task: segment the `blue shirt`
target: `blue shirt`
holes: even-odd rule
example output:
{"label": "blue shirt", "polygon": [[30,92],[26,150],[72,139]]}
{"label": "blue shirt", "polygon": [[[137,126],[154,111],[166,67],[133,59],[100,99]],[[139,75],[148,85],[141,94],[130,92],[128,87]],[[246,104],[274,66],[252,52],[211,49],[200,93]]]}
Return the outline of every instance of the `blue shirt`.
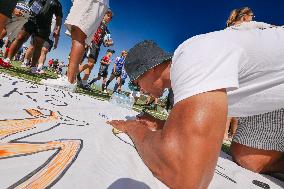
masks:
{"label": "blue shirt", "polygon": [[115,62],[116,66],[116,72],[121,72],[125,62],[125,57],[120,56],[122,57],[117,57]]}

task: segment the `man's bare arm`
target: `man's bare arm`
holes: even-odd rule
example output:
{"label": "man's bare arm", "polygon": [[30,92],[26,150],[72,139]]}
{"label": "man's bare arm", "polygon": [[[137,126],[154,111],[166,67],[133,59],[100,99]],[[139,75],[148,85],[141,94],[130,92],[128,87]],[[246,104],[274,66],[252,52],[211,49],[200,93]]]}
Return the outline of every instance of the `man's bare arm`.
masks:
{"label": "man's bare arm", "polygon": [[[135,144],[137,150],[142,159],[157,178],[171,188],[207,188],[212,178],[222,143],[222,139],[225,129],[227,110],[227,96],[225,90],[218,90],[197,95],[184,100],[175,105],[163,129],[155,132],[150,131],[149,129],[141,124],[134,125],[124,128],[126,132],[131,138]],[[120,129],[118,123],[118,129]]]}
{"label": "man's bare arm", "polygon": [[57,16],[56,19],[56,26],[54,32],[53,30],[54,34],[54,36],[53,34],[55,42],[54,43],[54,49],[56,49],[58,45],[61,28],[62,22],[62,17]]}
{"label": "man's bare arm", "polygon": [[154,117],[148,113],[146,112],[144,112],[136,116],[137,120],[147,121],[148,122],[147,126],[150,130],[155,131],[162,129],[164,126],[166,121],[165,120],[161,120]]}

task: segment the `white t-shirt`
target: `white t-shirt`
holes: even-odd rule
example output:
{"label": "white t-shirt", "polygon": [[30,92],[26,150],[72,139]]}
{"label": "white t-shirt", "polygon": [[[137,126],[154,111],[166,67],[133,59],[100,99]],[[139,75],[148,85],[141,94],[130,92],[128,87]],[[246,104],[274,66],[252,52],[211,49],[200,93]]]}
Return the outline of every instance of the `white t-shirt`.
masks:
{"label": "white t-shirt", "polygon": [[[95,0],[93,1],[98,1],[104,4],[108,7],[109,7],[109,0]],[[74,1],[75,0],[71,0],[72,4]]]}
{"label": "white t-shirt", "polygon": [[229,27],[232,29],[242,30],[253,29],[265,29],[269,28],[274,27],[273,25],[262,22],[251,21],[249,22],[243,22],[240,24]]}
{"label": "white t-shirt", "polygon": [[104,4],[108,7],[109,7],[109,0],[97,0],[100,2]]}
{"label": "white t-shirt", "polygon": [[242,30],[235,30],[229,29],[196,36],[182,43],[175,52],[171,68],[171,77],[172,87],[174,92],[175,104],[182,100],[197,94],[222,88],[226,88],[228,93],[229,107],[229,116],[241,117],[260,114],[283,108],[284,108],[284,28],[278,28],[276,27],[263,30],[258,29]]}

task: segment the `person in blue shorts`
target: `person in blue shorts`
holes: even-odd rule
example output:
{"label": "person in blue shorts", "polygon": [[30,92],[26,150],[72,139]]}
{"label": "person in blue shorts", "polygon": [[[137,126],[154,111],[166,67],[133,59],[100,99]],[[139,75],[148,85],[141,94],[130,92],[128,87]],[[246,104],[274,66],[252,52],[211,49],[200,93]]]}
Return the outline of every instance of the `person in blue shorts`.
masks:
{"label": "person in blue shorts", "polygon": [[112,73],[109,79],[106,83],[106,90],[108,86],[115,77],[117,81],[117,84],[120,84],[121,82],[121,78],[123,67],[124,67],[125,59],[127,56],[127,51],[122,51],[121,56],[116,58],[115,63],[113,68]]}
{"label": "person in blue shorts", "polygon": [[117,92],[120,93],[122,89],[122,87],[125,83],[128,76],[124,69],[122,69],[121,80],[120,78],[120,83],[116,83],[114,87],[113,92],[119,91]]}

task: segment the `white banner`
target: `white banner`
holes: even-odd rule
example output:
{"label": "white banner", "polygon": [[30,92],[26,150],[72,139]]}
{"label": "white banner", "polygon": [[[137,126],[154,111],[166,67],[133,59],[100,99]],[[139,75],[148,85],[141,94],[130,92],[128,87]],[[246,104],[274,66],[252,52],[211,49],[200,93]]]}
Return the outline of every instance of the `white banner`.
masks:
{"label": "white banner", "polygon": [[[90,97],[67,92],[31,83],[5,75],[0,74],[0,176],[0,188],[45,188],[49,187],[61,189],[66,188],[127,189],[163,189],[167,188],[155,178],[141,160],[128,137],[124,135],[114,135],[111,127],[105,122],[112,119],[127,119],[135,116],[136,112],[116,107],[107,102],[96,100]],[[256,174],[241,168],[231,161],[229,156],[221,154],[215,172],[214,178],[209,188],[214,189],[254,188],[258,189],[263,188],[279,189],[284,187],[284,183],[270,177]]]}

